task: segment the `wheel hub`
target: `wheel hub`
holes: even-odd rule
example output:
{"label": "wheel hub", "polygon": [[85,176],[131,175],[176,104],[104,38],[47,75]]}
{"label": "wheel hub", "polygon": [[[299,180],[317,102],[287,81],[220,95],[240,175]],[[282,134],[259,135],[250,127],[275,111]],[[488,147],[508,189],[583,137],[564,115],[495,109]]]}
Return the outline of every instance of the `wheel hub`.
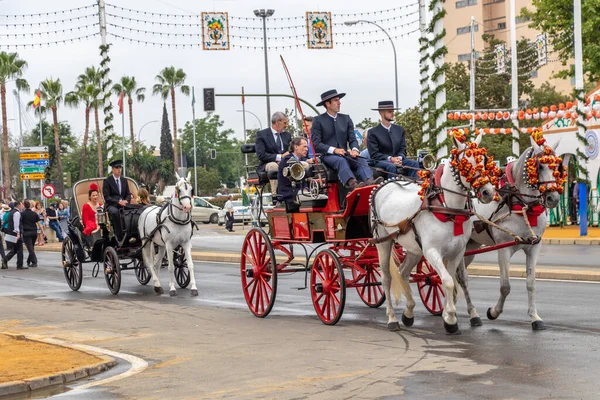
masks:
{"label": "wheel hub", "polygon": [[255,274],[254,269],[255,268],[246,270],[246,277],[249,278],[253,278]]}

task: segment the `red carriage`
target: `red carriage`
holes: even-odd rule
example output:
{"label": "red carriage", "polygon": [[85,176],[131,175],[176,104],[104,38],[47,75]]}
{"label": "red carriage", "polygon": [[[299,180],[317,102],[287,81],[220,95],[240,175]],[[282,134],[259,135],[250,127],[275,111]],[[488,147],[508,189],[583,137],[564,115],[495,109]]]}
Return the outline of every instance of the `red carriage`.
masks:
{"label": "red carriage", "polygon": [[[282,204],[266,212],[269,225],[269,233],[260,228],[254,228],[247,234],[242,247],[241,264],[242,289],[250,311],[257,317],[266,317],[270,312],[276,299],[278,275],[305,272],[305,288],[310,290],[315,311],[323,323],[333,325],[339,321],[344,311],[347,289],[355,288],[359,296],[367,306],[377,308],[386,300],[382,287],[377,248],[368,241],[372,237],[369,225],[369,197],[376,186],[365,186],[349,192],[341,185],[335,172],[320,164],[311,166],[306,178],[310,178],[310,188],[301,203],[298,211],[289,214]],[[427,310],[434,315],[441,315],[444,293],[440,279],[423,258],[411,275],[411,282],[417,283],[420,296]],[[258,174],[254,167],[247,167],[248,183],[255,186],[259,192],[270,179],[276,179],[276,171]],[[395,247],[395,257],[402,262],[405,254],[400,246]],[[254,153],[254,145],[242,145],[242,153]],[[298,249],[302,250],[302,256],[297,255]]]}

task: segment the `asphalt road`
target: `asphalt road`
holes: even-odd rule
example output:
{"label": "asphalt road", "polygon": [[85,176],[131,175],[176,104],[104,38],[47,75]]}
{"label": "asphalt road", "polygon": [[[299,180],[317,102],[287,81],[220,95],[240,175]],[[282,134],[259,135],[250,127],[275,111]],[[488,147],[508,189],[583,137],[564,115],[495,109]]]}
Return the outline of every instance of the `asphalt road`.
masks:
{"label": "asphalt road", "polygon": [[[85,264],[85,278],[80,292],[72,292],[64,282],[57,253],[40,253],[40,268],[17,272],[12,261],[9,271],[0,270],[0,331],[42,335],[134,355],[148,361],[149,367],[140,374],[91,389],[70,391],[57,397],[73,399],[157,399],[244,398],[389,399],[396,398],[493,399],[528,398],[595,399],[600,398],[600,383],[596,377],[600,366],[600,317],[595,307],[600,303],[600,285],[589,283],[538,281],[537,306],[548,327],[546,331],[532,332],[527,314],[526,292],[523,280],[514,280],[504,313],[497,321],[486,321],[484,312],[498,297],[498,279],[472,278],[470,284],[472,296],[484,321],[484,327],[470,328],[463,298],[459,299],[458,310],[461,336],[446,336],[440,318],[431,316],[418,301],[414,326],[395,333],[386,331],[385,310],[365,307],[354,291],[349,291],[344,315],[338,326],[324,326],[314,314],[308,291],[295,289],[304,283],[304,274],[280,277],[277,301],[271,315],[264,319],[255,318],[247,310],[240,288],[239,267],[231,264],[195,263],[199,297],[191,298],[188,290],[179,290],[179,297],[155,296],[151,286],[140,286],[132,271],[125,272],[121,293],[117,296],[110,295],[102,277],[90,278],[91,264]],[[162,286],[168,288],[167,270],[161,270]]]}

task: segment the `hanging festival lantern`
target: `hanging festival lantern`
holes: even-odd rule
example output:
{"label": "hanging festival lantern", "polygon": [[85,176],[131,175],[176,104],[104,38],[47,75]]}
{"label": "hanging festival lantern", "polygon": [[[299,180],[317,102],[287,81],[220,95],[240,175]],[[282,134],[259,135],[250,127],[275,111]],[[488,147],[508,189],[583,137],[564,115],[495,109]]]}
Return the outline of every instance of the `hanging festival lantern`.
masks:
{"label": "hanging festival lantern", "polygon": [[482,113],[481,118],[483,121],[487,121],[488,117],[488,114],[486,113]]}
{"label": "hanging festival lantern", "polygon": [[506,128],[505,131],[506,134],[512,134],[512,128]]}
{"label": "hanging festival lantern", "polygon": [[495,118],[495,114],[493,112],[489,112],[488,115],[488,120],[494,120]]}
{"label": "hanging festival lantern", "polygon": [[549,118],[555,118],[556,116],[557,107],[554,105],[553,104],[550,108],[550,112],[548,114]]}
{"label": "hanging festival lantern", "polygon": [[480,120],[482,116],[481,112],[477,112],[475,115],[475,120],[478,121]]}
{"label": "hanging festival lantern", "polygon": [[510,117],[510,113],[507,111],[505,111],[502,116],[502,117],[504,120],[508,120]]}
{"label": "hanging festival lantern", "polygon": [[448,113],[447,117],[449,120],[453,120],[454,118],[454,114],[452,113]]}
{"label": "hanging festival lantern", "polygon": [[519,120],[523,120],[525,117],[525,112],[521,110],[519,111],[518,112],[517,116]]}

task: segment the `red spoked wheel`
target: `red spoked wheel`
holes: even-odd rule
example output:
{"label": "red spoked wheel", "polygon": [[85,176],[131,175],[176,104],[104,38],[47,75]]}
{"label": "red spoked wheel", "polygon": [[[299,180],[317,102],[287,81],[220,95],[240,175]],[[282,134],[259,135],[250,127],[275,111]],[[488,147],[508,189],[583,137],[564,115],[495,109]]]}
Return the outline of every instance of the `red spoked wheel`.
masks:
{"label": "red spoked wheel", "polygon": [[272,244],[268,236],[262,229],[254,228],[247,234],[242,247],[241,260],[241,277],[242,287],[245,299],[250,310],[255,316],[262,318],[267,316],[270,312],[273,306],[275,300],[277,287],[277,273],[275,256]]}
{"label": "red spoked wheel", "polygon": [[317,255],[311,269],[311,279],[310,288],[313,305],[317,314],[323,323],[329,325],[335,325],[342,316],[345,304],[345,280],[342,266],[337,255],[332,250],[324,250]]}
{"label": "red spoked wheel", "polygon": [[435,270],[431,266],[425,258],[422,258],[417,267],[417,277],[416,282],[418,286],[419,294],[424,305],[429,312],[434,315],[441,315],[443,310],[443,304],[445,297],[441,279]]}
{"label": "red spoked wheel", "polygon": [[362,301],[368,306],[372,308],[378,308],[384,303],[386,298],[382,285],[382,278],[379,266],[378,253],[376,247],[372,246],[364,250],[365,247],[370,245],[366,242],[357,242],[360,252],[352,251],[351,258],[355,259],[362,251],[362,255],[355,262],[360,268],[364,269],[365,273],[362,277],[361,272],[358,268],[351,268],[354,282],[355,280],[357,285],[357,292]]}

